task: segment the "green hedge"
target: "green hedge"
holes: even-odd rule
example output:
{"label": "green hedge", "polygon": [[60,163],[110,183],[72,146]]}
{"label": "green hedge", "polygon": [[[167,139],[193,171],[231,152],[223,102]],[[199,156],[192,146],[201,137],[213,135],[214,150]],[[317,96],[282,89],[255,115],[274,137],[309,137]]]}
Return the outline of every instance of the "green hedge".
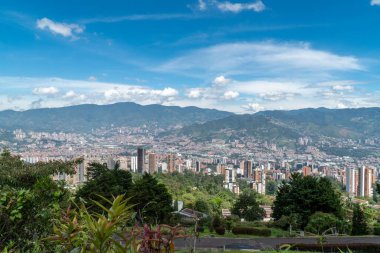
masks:
{"label": "green hedge", "polygon": [[232,233],[236,235],[251,235],[268,237],[271,236],[271,230],[266,228],[261,228],[243,227],[235,227],[233,228],[232,229]]}
{"label": "green hedge", "polygon": [[226,230],[225,229],[224,227],[217,227],[216,229],[215,227],[215,232],[219,235],[224,235]]}
{"label": "green hedge", "polygon": [[375,226],[373,232],[374,235],[380,236],[380,226],[378,225],[379,226]]}

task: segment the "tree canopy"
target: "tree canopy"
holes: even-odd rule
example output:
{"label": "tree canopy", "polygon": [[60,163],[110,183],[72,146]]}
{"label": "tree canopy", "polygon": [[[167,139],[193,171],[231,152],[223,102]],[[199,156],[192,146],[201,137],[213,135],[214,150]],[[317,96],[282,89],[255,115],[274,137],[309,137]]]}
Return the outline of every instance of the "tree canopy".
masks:
{"label": "tree canopy", "polygon": [[64,187],[64,183],[52,181],[52,177],[55,173],[60,172],[73,173],[76,161],[68,162],[56,161],[54,162],[30,164],[21,160],[19,156],[12,156],[9,151],[5,150],[0,156],[0,242],[0,252],[10,241],[17,249],[27,250],[31,248],[36,240],[48,236],[52,231],[52,221],[60,216],[61,210],[67,208],[70,194]]}
{"label": "tree canopy", "polygon": [[143,176],[135,181],[131,189],[130,193],[132,204],[134,204],[134,209],[137,213],[137,217],[140,221],[142,223],[159,224],[167,219],[173,210],[172,203],[172,198],[164,184],[159,183],[156,178],[146,172]]}
{"label": "tree canopy", "polygon": [[351,234],[354,235],[367,235],[369,230],[368,229],[368,225],[365,218],[364,212],[360,206],[359,204],[355,204],[354,207],[353,211],[352,226],[352,230]]}
{"label": "tree canopy", "polygon": [[233,206],[231,213],[237,215],[241,218],[243,218],[248,221],[251,221],[260,220],[264,217],[265,213],[263,209],[259,207],[259,203],[257,201],[258,194],[254,191],[253,190],[247,189],[240,195],[239,196],[237,200]]}
{"label": "tree canopy", "polygon": [[[76,196],[77,200],[81,199],[85,200],[88,204],[92,205],[92,209],[97,209],[99,212],[99,207],[91,200],[95,200],[101,203],[105,203],[103,198],[111,199],[116,196],[121,195],[127,195],[132,186],[132,176],[130,172],[123,170],[119,170],[119,164],[117,163],[113,169],[108,169],[107,165],[98,163],[91,163],[87,169],[88,173],[88,181],[77,191]],[[98,197],[100,196],[104,198]],[[89,209],[91,210],[91,206]]]}
{"label": "tree canopy", "polygon": [[337,189],[333,187],[331,181],[325,178],[320,178],[308,176],[304,177],[300,174],[294,173],[289,182],[284,182],[278,189],[276,195],[276,199],[273,204],[273,219],[278,220],[283,216],[289,216],[293,214],[296,214],[300,216],[300,227],[305,228],[311,216],[317,212],[321,212],[334,214],[338,218],[342,218],[343,214],[341,194]]}

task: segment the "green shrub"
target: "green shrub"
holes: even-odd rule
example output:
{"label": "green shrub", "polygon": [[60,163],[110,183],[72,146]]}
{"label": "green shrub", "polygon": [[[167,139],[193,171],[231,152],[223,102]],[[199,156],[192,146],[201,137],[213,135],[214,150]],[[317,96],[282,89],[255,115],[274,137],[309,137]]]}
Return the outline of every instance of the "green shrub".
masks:
{"label": "green shrub", "polygon": [[375,226],[373,230],[373,234],[379,236],[380,236],[380,224],[379,224]]}
{"label": "green shrub", "polygon": [[216,229],[215,227],[215,232],[219,235],[224,235],[226,230],[225,229],[224,227],[217,227]]}
{"label": "green shrub", "polygon": [[266,228],[261,228],[243,227],[235,227],[233,228],[232,229],[232,233],[236,235],[251,235],[268,237],[271,236],[271,230]]}
{"label": "green shrub", "polygon": [[197,227],[197,232],[203,233],[205,231],[204,227]]}
{"label": "green shrub", "polygon": [[212,223],[212,227],[215,229],[219,227],[222,227],[223,223],[221,218],[219,217],[221,216],[216,216],[214,217],[213,218]]}

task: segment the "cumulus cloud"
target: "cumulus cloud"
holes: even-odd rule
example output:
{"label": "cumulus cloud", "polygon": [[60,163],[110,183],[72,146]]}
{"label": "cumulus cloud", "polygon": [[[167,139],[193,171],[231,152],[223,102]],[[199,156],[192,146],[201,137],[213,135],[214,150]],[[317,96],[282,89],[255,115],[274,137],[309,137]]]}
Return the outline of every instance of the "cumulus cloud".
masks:
{"label": "cumulus cloud", "polygon": [[201,97],[203,92],[204,92],[204,89],[200,88],[192,88],[187,91],[187,97],[192,99],[196,99]]}
{"label": "cumulus cloud", "polygon": [[157,95],[165,97],[174,97],[178,95],[178,91],[175,89],[168,87],[169,88],[164,88],[166,89],[156,91]]}
{"label": "cumulus cloud", "polygon": [[[247,80],[246,76],[242,82],[238,77],[233,77],[234,81],[222,86],[217,86],[210,82],[208,86],[183,89],[174,87],[158,88],[120,83],[104,82],[94,82],[87,80],[71,80],[56,78],[38,78],[0,77],[0,87],[9,94],[0,93],[0,110],[7,109],[26,109],[44,107],[58,107],[85,103],[104,104],[129,101],[141,104],[157,104],[187,106],[197,106],[205,108],[212,108],[231,111],[239,113],[252,113],[263,110],[276,109],[296,109],[308,107],[349,108],[356,107],[369,107],[380,106],[380,93],[373,89],[375,84],[361,84],[361,89],[355,89],[355,85],[349,83],[359,83],[347,80],[338,81],[312,82],[308,81],[284,79],[273,79]],[[9,98],[10,94],[17,94],[20,98]],[[352,86],[354,89],[350,90],[347,86]],[[345,87],[337,87],[340,85]]]}
{"label": "cumulus cloud", "polygon": [[64,97],[67,98],[72,98],[77,97],[77,94],[73,91],[71,90],[67,92]]}
{"label": "cumulus cloud", "polygon": [[75,39],[76,35],[80,34],[84,31],[84,27],[77,24],[70,24],[55,22],[52,20],[48,18],[45,17],[37,20],[36,23],[37,28],[43,30],[47,30],[53,33],[54,34],[58,34],[64,37],[71,37]]}
{"label": "cumulus cloud", "polygon": [[263,2],[259,0],[259,1],[252,3],[232,3],[228,1],[224,2],[217,2],[216,5],[218,9],[224,12],[227,12],[238,13],[245,10],[248,10],[256,12],[260,12],[264,11],[266,7],[265,6]]}
{"label": "cumulus cloud", "polygon": [[234,99],[238,97],[239,95],[239,93],[238,92],[229,90],[229,91],[224,92],[223,98],[227,100]]}
{"label": "cumulus cloud", "polygon": [[247,111],[255,113],[260,111],[264,110],[264,107],[257,103],[250,103],[248,104],[243,106],[243,108]]}
{"label": "cumulus cloud", "polygon": [[169,87],[162,90],[151,89],[143,87],[116,86],[103,92],[105,100],[108,102],[117,101],[140,101],[138,100],[145,101],[155,101],[155,103],[162,103],[173,100],[178,94],[177,90]]}
{"label": "cumulus cloud", "polygon": [[232,81],[233,80],[225,78],[223,75],[221,76],[216,77],[213,81],[213,85],[218,86],[222,86],[226,85]]}
{"label": "cumulus cloud", "polygon": [[371,5],[374,6],[380,6],[380,0],[371,0]]}
{"label": "cumulus cloud", "polygon": [[55,87],[51,86],[49,87],[38,87],[33,89],[33,94],[38,95],[54,95],[58,93],[59,93],[59,89]]}
{"label": "cumulus cloud", "polygon": [[78,94],[72,90],[68,90],[70,91],[67,91],[63,97],[64,99],[71,100],[78,100],[83,101],[87,99],[87,96],[83,94]]}

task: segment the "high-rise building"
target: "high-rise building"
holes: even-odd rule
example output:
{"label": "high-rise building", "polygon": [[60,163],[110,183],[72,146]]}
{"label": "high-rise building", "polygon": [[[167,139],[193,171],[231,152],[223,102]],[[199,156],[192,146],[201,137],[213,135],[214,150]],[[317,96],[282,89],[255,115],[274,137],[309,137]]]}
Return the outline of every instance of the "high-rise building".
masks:
{"label": "high-rise building", "polygon": [[373,195],[373,186],[375,182],[373,179],[374,169],[370,167],[362,166],[362,167],[358,169],[348,168],[346,170],[346,192],[348,192],[350,196],[367,197],[372,197]]}
{"label": "high-rise building", "polygon": [[307,176],[312,175],[312,171],[311,167],[307,166],[304,166],[302,169],[303,176]]}
{"label": "high-rise building", "polygon": [[366,168],[365,166],[361,166],[363,167],[359,168],[359,190],[358,192],[360,197],[364,197],[365,195],[365,174]]}
{"label": "high-rise building", "polygon": [[364,191],[364,196],[367,197],[373,197],[373,185],[374,183],[373,178],[374,170],[372,168],[368,167],[366,167],[365,170]]}
{"label": "high-rise building", "polygon": [[145,149],[140,147],[140,148],[137,149],[137,171],[138,173],[142,173],[144,172],[145,162]]}
{"label": "high-rise building", "polygon": [[225,179],[224,182],[224,188],[228,189],[232,192],[239,195],[240,191],[238,184],[236,182],[236,170],[231,167],[226,167],[223,172],[224,174]]}
{"label": "high-rise building", "polygon": [[186,162],[186,169],[190,170],[192,166],[192,160],[191,159],[187,159]]}
{"label": "high-rise building", "polygon": [[116,162],[113,158],[109,157],[110,158],[107,158],[106,164],[108,169],[113,170],[111,169],[115,169],[116,163]]}
{"label": "high-rise building", "polygon": [[130,169],[132,172],[136,172],[137,171],[138,157],[136,156],[132,156],[131,159],[130,166],[131,164]]}
{"label": "high-rise building", "polygon": [[168,167],[166,162],[162,162],[161,165],[161,172],[163,173],[167,173],[168,172],[167,167]]}
{"label": "high-rise building", "polygon": [[149,163],[148,161],[149,166],[148,167],[148,171],[150,174],[156,172],[157,172],[157,155],[154,153],[149,153],[148,157]]}
{"label": "high-rise building", "polygon": [[350,168],[346,168],[346,192],[351,196],[355,196],[357,195],[358,185],[358,172],[356,169]]}
{"label": "high-rise building", "polygon": [[175,155],[173,154],[168,154],[167,157],[168,172],[171,173],[175,171],[176,171],[175,160]]}
{"label": "high-rise building", "polygon": [[200,172],[201,168],[201,164],[200,161],[196,161],[195,164],[195,172]]}
{"label": "high-rise building", "polygon": [[217,174],[221,174],[224,175],[225,173],[226,168],[227,170],[227,165],[223,164],[221,164],[219,163],[216,168],[217,169],[216,173],[217,171]]}
{"label": "high-rise building", "polygon": [[250,160],[246,161],[242,161],[240,164],[240,168],[242,172],[244,177],[247,178],[251,178],[252,176],[252,172],[253,162]]}

